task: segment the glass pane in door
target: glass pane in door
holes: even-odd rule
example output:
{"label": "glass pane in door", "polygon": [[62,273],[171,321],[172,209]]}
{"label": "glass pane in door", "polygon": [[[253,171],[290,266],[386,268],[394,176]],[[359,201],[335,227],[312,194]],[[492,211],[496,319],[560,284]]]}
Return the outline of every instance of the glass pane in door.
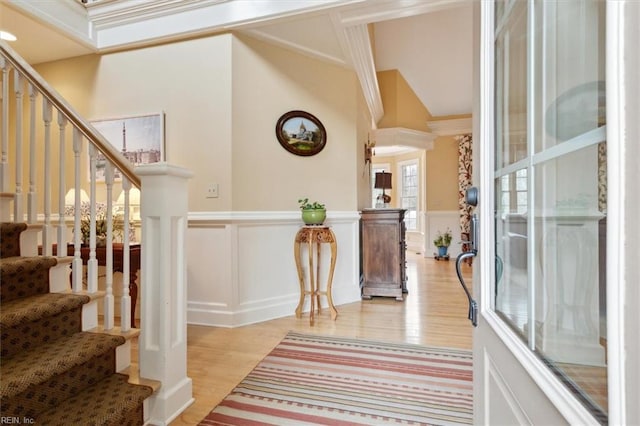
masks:
{"label": "glass pane in door", "polygon": [[608,401],[607,391],[606,276],[606,194],[607,190],[605,108],[605,3],[597,0],[571,0],[559,1],[530,0],[503,3],[497,11],[496,33],[495,106],[495,283],[492,308],[511,327],[600,422],[607,423]]}
{"label": "glass pane in door", "polygon": [[593,145],[542,163],[536,167],[536,211],[535,242],[538,247],[536,283],[536,349],[565,381],[571,382],[580,398],[587,400],[602,411],[607,412],[606,371],[606,299],[605,259],[606,247],[606,206],[602,204],[607,183],[603,181],[604,160],[599,145]]}
{"label": "glass pane in door", "polygon": [[528,308],[528,263],[527,240],[528,225],[527,210],[527,190],[526,168],[502,176],[496,179],[496,279],[494,299],[495,309],[526,342],[528,333],[526,331],[529,323]]}
{"label": "glass pane in door", "polygon": [[495,84],[496,98],[496,166],[500,168],[526,158],[527,152],[527,25],[526,2],[516,2],[510,10],[510,17],[506,21],[496,39],[496,80]]}
{"label": "glass pane in door", "polygon": [[541,18],[543,31],[538,44],[537,54],[540,58],[540,70],[537,74],[536,87],[540,88],[535,94],[540,110],[541,134],[536,143],[536,153],[565,142],[572,143],[589,136],[598,137],[594,133],[597,129],[605,124],[605,12],[605,2],[597,0],[580,1],[549,1],[537,3],[537,16]]}

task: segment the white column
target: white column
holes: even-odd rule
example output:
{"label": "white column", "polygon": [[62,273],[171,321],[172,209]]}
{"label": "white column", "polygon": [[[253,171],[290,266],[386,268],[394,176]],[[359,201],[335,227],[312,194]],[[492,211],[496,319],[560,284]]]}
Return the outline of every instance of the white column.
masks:
{"label": "white column", "polygon": [[44,132],[44,165],[43,169],[44,181],[44,223],[42,237],[43,254],[48,256],[52,255],[52,247],[53,241],[51,229],[51,141],[51,132],[52,110],[52,105],[47,99],[43,99],[43,110]]}
{"label": "white column", "polygon": [[1,148],[2,146],[0,162],[0,191],[4,192],[8,192],[8,181],[9,177],[8,160],[9,132],[8,119],[9,121],[9,76],[10,66],[4,57],[0,56],[0,67],[2,71],[2,90],[1,94],[2,104],[2,127],[0,130]]}
{"label": "white column", "polygon": [[93,145],[94,144],[89,143],[90,171],[90,230],[89,253],[89,259],[87,262],[87,288],[89,293],[96,293],[98,290],[98,262],[96,256],[96,161],[97,151]]}
{"label": "white column", "polygon": [[123,332],[130,330],[133,319],[131,317],[131,300],[129,287],[130,285],[130,253],[129,230],[129,194],[131,187],[131,183],[127,178],[123,176],[122,181],[122,186],[124,194],[123,236],[123,260],[122,283],[121,312],[120,310],[121,324],[121,328]]}
{"label": "white column", "polygon": [[27,222],[32,224],[37,222],[37,204],[36,181],[37,162],[36,159],[36,100],[38,93],[34,86],[30,84],[28,85],[29,101],[29,181],[28,204],[28,217]]}
{"label": "white column", "polygon": [[139,361],[141,377],[153,379],[163,382],[160,388],[149,400],[149,423],[165,425],[193,402],[191,380],[187,375],[186,290],[186,267],[185,236],[187,228],[188,196],[188,180],[193,174],[188,170],[163,163],[154,163],[137,167],[136,171],[142,180],[141,197],[142,243],[141,248],[141,332],[139,340]]}
{"label": "white column", "polygon": [[106,265],[105,288],[106,294],[104,302],[103,319],[103,326],[105,330],[110,330],[114,328],[115,318],[113,287],[113,197],[114,167],[111,162],[107,162],[105,172],[105,182],[107,190],[107,215],[106,256]]}
{"label": "white column", "polygon": [[57,233],[57,257],[63,257],[67,256],[66,244],[67,246],[66,229],[65,202],[66,188],[66,181],[65,177],[66,169],[66,146],[65,132],[68,121],[62,112],[58,111],[59,139],[59,156],[58,160],[59,164],[58,178],[59,182],[58,189],[58,213],[59,217]]}
{"label": "white column", "polygon": [[22,77],[18,71],[14,69],[14,84],[16,104],[15,119],[15,180],[14,209],[14,222],[23,222],[23,190],[22,186],[23,160],[23,96],[24,90]]}
{"label": "white column", "polygon": [[72,286],[73,292],[81,292],[83,285],[82,281],[83,269],[83,261],[81,255],[81,206],[82,202],[81,195],[80,158],[82,151],[83,138],[81,132],[76,128],[74,128],[73,137],[74,165],[74,232],[74,257],[72,271]]}

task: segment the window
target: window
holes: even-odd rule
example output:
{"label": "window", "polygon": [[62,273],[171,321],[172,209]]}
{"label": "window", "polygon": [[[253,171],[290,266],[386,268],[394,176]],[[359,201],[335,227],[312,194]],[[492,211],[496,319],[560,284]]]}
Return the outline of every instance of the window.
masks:
{"label": "window", "polygon": [[418,230],[418,215],[419,173],[417,160],[412,160],[412,161],[401,163],[399,167],[400,171],[400,186],[399,191],[400,197],[399,204],[400,208],[406,209],[405,218],[405,225],[407,230]]}

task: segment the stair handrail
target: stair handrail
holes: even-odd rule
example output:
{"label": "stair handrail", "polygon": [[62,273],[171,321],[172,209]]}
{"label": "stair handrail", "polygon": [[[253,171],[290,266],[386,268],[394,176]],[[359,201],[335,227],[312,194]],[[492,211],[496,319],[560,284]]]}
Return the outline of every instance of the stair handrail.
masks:
{"label": "stair handrail", "polygon": [[82,133],[92,145],[93,145],[137,188],[141,188],[141,181],[134,169],[114,146],[70,105],[66,102],[62,96],[41,77],[39,73],[25,61],[4,41],[0,40],[0,51],[11,66],[18,70],[52,105],[68,119],[70,123]]}

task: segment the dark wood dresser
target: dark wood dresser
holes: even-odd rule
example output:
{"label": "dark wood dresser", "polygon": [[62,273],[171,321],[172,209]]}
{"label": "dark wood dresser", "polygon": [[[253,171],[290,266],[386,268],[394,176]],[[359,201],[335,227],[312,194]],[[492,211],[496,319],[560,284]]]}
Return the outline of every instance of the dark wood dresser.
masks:
{"label": "dark wood dresser", "polygon": [[404,300],[403,295],[406,291],[406,268],[405,253],[406,249],[404,215],[406,210],[400,209],[382,208],[384,209],[364,209],[361,213],[360,229],[361,253],[361,293],[363,299],[369,299],[373,296],[394,297],[400,301]]}

